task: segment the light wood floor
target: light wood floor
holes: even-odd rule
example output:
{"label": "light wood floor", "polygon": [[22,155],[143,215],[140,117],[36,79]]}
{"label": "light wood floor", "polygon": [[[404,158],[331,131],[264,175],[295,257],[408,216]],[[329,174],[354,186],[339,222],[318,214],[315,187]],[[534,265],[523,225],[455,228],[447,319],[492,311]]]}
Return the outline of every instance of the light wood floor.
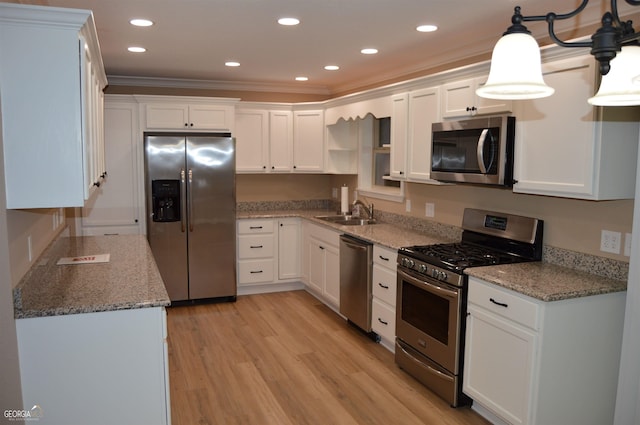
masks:
{"label": "light wood floor", "polygon": [[170,383],[173,425],[218,424],[279,424],[320,424],[324,425],[361,424],[401,425],[420,424],[461,424],[472,425],[488,423],[468,408],[452,408],[396,366],[391,352],[361,334],[335,313],[304,291],[238,297],[237,302],[169,308],[168,313]]}

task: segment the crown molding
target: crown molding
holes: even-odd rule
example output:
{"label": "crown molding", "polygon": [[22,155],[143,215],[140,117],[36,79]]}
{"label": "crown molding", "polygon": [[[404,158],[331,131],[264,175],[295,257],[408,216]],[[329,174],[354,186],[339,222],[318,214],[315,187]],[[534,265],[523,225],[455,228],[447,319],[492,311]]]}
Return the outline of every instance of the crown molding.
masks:
{"label": "crown molding", "polygon": [[114,86],[162,87],[170,88],[193,89],[221,90],[288,93],[305,94],[330,95],[331,93],[327,87],[321,86],[306,86],[272,83],[243,82],[235,81],[209,80],[169,78],[144,77],[113,75],[107,75],[109,85]]}

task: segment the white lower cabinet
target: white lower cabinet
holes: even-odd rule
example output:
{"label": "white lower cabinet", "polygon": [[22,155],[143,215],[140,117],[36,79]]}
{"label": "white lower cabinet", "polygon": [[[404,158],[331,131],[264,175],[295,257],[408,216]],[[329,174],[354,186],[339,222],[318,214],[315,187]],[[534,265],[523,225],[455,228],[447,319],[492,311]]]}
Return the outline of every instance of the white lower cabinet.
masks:
{"label": "white lower cabinet", "polygon": [[242,295],[253,293],[274,292],[280,290],[300,289],[300,274],[299,270],[300,234],[300,218],[283,218],[281,219],[248,219],[238,220],[237,224],[238,294]]}
{"label": "white lower cabinet", "polygon": [[169,392],[166,313],[163,307],[137,309],[20,319],[16,320],[23,402],[27,409],[36,405],[41,408],[42,416],[35,421],[43,424],[64,425],[72,423],[93,424],[171,424]]}
{"label": "white lower cabinet", "polygon": [[613,423],[625,300],[625,293],[621,292],[552,302],[542,302],[472,277],[469,281],[468,309],[464,363],[463,391],[474,400],[473,407],[494,423],[551,425],[555,424],[576,425]]}
{"label": "white lower cabinet", "polygon": [[390,350],[394,352],[395,340],[395,318],[397,280],[396,273],[396,264],[397,252],[389,248],[383,247],[379,245],[374,245],[373,252],[372,293],[372,330],[381,337],[381,344]]}
{"label": "white lower cabinet", "polygon": [[303,269],[304,281],[309,291],[313,293],[335,309],[339,309],[340,291],[339,248],[339,239],[340,233],[327,228],[323,226],[316,225],[309,222],[305,222],[303,227],[304,241],[303,253],[304,257],[303,264]]}

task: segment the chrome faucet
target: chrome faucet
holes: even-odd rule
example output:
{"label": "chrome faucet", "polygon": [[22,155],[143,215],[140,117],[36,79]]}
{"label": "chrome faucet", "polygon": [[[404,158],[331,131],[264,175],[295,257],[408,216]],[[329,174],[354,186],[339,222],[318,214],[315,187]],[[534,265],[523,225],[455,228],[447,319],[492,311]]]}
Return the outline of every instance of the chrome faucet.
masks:
{"label": "chrome faucet", "polygon": [[367,215],[368,220],[374,220],[374,207],[372,203],[369,207],[365,203],[358,199],[357,199],[352,203],[352,207],[354,207],[358,205],[360,205]]}

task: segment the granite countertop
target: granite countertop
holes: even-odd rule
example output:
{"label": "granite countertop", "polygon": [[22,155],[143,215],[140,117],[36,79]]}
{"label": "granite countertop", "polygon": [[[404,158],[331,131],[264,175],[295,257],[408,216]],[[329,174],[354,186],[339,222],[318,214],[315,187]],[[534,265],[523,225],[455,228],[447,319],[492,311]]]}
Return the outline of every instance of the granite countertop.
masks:
{"label": "granite countertop", "polygon": [[615,292],[626,291],[627,281],[615,280],[552,264],[541,262],[532,262],[528,263],[521,263],[480,267],[466,269],[465,273],[469,275],[534,298],[547,302]]}
{"label": "granite countertop", "polygon": [[[115,235],[113,236],[60,237],[52,243],[14,289],[14,314],[16,319],[72,314],[166,306],[171,303],[147,241],[144,235]],[[99,254],[110,254],[110,261],[106,263],[57,265],[59,258],[89,256]]]}
{"label": "granite countertop", "polygon": [[334,215],[337,213],[332,210],[279,210],[257,211],[238,212],[237,219],[250,218],[267,218],[300,217],[307,219],[313,222],[351,235],[381,245],[394,249],[398,249],[402,247],[416,245],[425,245],[452,242],[455,240],[416,231],[398,226],[380,222],[372,225],[356,226],[358,225],[348,226],[342,225],[322,220],[314,217],[324,215]]}
{"label": "granite countertop", "polygon": [[[465,274],[476,277],[497,285],[546,302],[568,299],[614,292],[626,291],[627,281],[601,276],[546,262],[532,262],[481,267],[465,269]],[[361,226],[346,226],[328,222],[315,218],[318,215],[335,215],[335,211],[314,209],[316,210],[272,210],[239,212],[236,218],[262,218],[301,217],[314,222],[396,250],[404,246],[432,244],[454,242],[458,239],[432,235],[427,232],[418,232],[406,227],[383,223]],[[560,255],[554,250],[553,256]]]}

